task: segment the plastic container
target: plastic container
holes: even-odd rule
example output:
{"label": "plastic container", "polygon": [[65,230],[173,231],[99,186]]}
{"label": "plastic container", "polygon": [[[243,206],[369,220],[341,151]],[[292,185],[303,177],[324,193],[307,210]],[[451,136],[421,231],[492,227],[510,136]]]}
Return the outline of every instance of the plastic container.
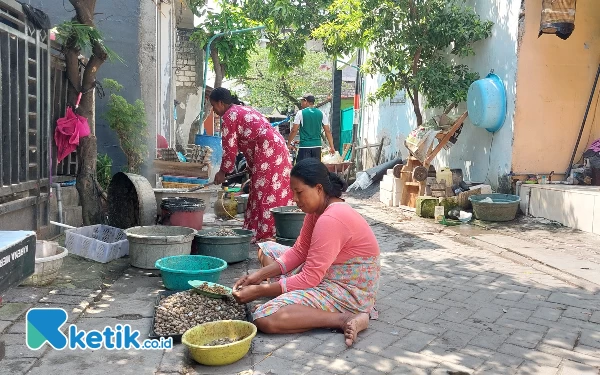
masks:
{"label": "plastic container", "polygon": [[192,289],[192,287],[188,282],[194,280],[206,281],[214,283],[218,283],[222,271],[227,268],[227,264],[224,260],[213,257],[198,255],[180,255],[166,257],[159,259],[155,262],[155,267],[161,271],[162,278],[165,288],[171,290],[180,291]]}
{"label": "plastic container", "polygon": [[197,134],[195,137],[195,144],[201,146],[209,146],[212,150],[210,161],[210,167],[211,165],[209,180],[214,180],[215,174],[219,171],[222,158],[223,151],[221,141],[221,137],[206,135]]}
{"label": "plastic container", "polygon": [[131,265],[135,267],[147,269],[156,269],[155,265],[157,260],[170,256],[183,255],[189,255],[191,251],[191,244],[197,231],[191,228],[175,226],[141,226],[127,229],[125,232],[129,241],[130,259]]}
{"label": "plastic container", "polygon": [[166,188],[155,188],[154,191],[156,202],[157,202],[158,212],[159,216],[162,212],[160,206],[163,198],[174,197],[186,197],[202,199],[205,203],[208,206],[213,199],[213,195],[215,194],[215,190],[209,190],[208,188],[204,188],[191,192],[188,191],[188,189]]}
{"label": "plastic container", "polygon": [[506,117],[507,101],[506,91],[502,80],[497,75],[490,73],[484,78],[473,82],[469,88],[467,96],[467,106],[469,118],[474,126],[486,129],[490,132],[496,132],[503,126]]}
{"label": "plastic container", "polygon": [[205,205],[202,199],[190,197],[169,197],[163,198],[160,205],[161,209],[161,224],[173,226],[183,226],[199,230],[201,230],[203,225],[203,218],[205,209]]}
{"label": "plastic container", "polygon": [[[185,332],[182,337],[182,343],[188,347],[190,355],[195,361],[203,365],[214,366],[218,366],[231,364],[243,358],[248,352],[250,348],[252,340],[257,335],[257,329],[255,325],[248,322],[236,320],[226,320],[220,321],[205,323],[192,328]],[[214,346],[205,346],[210,342],[224,338],[238,339],[240,340],[229,344]]]}
{"label": "plastic container", "polygon": [[443,180],[445,180],[446,184],[446,186],[452,186],[453,182],[453,175],[450,168],[443,168],[436,172],[436,179],[439,184]]}
{"label": "plastic container", "polygon": [[76,255],[102,263],[106,263],[115,259],[120,258],[129,254],[129,243],[126,235],[123,230],[111,226],[98,224],[96,225],[66,230],[65,246],[70,253]]}
{"label": "plastic container", "polygon": [[237,196],[236,195],[237,205],[237,213],[240,214],[244,213],[247,209],[248,200],[249,194],[242,194]]}
{"label": "plastic container", "polygon": [[278,237],[276,237],[276,242],[283,245],[287,246],[291,246],[290,247],[294,245],[296,241],[296,239],[290,239]]}
{"label": "plastic container", "polygon": [[36,241],[35,262],[35,269],[34,274],[27,278],[21,285],[28,286],[43,286],[52,283],[58,275],[63,263],[63,258],[67,256],[68,252],[66,248],[58,246],[59,243],[47,241]]}
{"label": "plastic container", "polygon": [[276,236],[279,237],[289,239],[295,239],[299,237],[303,222],[306,214],[302,211],[298,211],[298,207],[294,206],[283,206],[270,209],[275,220]]}
{"label": "plastic container", "polygon": [[[472,204],[475,217],[480,220],[487,221],[498,222],[509,221],[515,219],[520,203],[520,197],[515,195],[501,194],[482,194],[468,197]],[[493,202],[486,202],[487,198],[491,199]]]}
{"label": "plastic container", "polygon": [[201,255],[216,257],[222,259],[228,263],[235,263],[245,260],[249,257],[250,243],[253,234],[252,231],[244,229],[232,229],[239,235],[235,236],[217,236],[211,235],[216,229],[206,229],[199,231],[196,237],[197,253]]}

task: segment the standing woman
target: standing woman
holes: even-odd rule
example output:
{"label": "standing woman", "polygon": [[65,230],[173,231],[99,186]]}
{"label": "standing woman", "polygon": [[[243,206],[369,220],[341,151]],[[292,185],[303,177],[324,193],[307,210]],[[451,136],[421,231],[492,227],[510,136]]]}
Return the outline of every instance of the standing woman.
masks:
{"label": "standing woman", "polygon": [[209,98],[215,113],[222,117],[222,138],[223,156],[219,172],[215,176],[214,184],[221,184],[229,173],[233,172],[236,157],[239,151],[244,154],[251,176],[251,184],[244,224],[244,228],[252,230],[257,241],[273,237],[275,233],[274,222],[270,209],[276,207],[290,205],[292,201],[292,193],[290,187],[290,172],[292,167],[289,158],[289,152],[284,139],[270,124],[263,115],[251,107],[243,106],[231,92],[224,88],[215,88]]}

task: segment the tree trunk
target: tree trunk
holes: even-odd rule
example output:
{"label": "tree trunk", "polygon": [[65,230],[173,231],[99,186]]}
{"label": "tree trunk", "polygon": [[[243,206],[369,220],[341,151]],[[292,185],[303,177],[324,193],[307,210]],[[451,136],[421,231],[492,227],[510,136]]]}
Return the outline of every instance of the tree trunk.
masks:
{"label": "tree trunk", "polygon": [[[91,133],[89,137],[81,138],[77,149],[78,157],[78,171],[76,185],[79,194],[82,207],[83,225],[92,225],[102,222],[101,203],[100,198],[102,193],[98,188],[96,172],[97,150],[97,139],[95,135],[95,99],[94,101],[96,75],[99,68],[108,57],[105,50],[97,40],[92,47],[92,54],[81,77],[78,58],[80,51],[71,43],[67,43],[65,50],[67,75],[71,83],[68,92],[68,98],[70,105],[74,104],[79,93],[83,93],[77,113],[87,118]],[[93,21],[96,0],[69,0],[76,12],[75,21],[95,28]]]}
{"label": "tree trunk", "polygon": [[210,52],[214,68],[215,74],[214,88],[221,87],[224,78],[225,68],[224,64],[221,63],[216,47],[213,45]]}
{"label": "tree trunk", "polygon": [[[419,101],[419,92],[417,87],[413,88],[413,93],[411,97],[413,107],[416,117],[417,122],[417,126],[421,126],[423,122],[423,119]],[[418,70],[418,63],[422,51],[422,47],[419,47],[416,52],[413,58],[412,77],[416,77]]]}

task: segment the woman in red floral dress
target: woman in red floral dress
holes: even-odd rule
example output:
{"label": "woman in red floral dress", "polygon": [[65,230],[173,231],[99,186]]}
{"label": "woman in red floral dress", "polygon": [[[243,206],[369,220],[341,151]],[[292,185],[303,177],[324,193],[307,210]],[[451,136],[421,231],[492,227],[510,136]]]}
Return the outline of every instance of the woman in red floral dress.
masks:
{"label": "woman in red floral dress", "polygon": [[210,99],[214,112],[222,117],[222,138],[223,156],[219,172],[215,176],[215,184],[220,184],[225,180],[226,174],[233,172],[236,157],[239,152],[243,152],[251,175],[251,185],[247,209],[245,215],[244,228],[253,230],[256,241],[274,237],[274,220],[269,209],[292,204],[292,195],[290,187],[290,172],[292,167],[289,158],[289,152],[285,141],[280,133],[276,131],[262,114],[250,107],[238,105],[239,101],[225,88],[215,88],[210,95]]}

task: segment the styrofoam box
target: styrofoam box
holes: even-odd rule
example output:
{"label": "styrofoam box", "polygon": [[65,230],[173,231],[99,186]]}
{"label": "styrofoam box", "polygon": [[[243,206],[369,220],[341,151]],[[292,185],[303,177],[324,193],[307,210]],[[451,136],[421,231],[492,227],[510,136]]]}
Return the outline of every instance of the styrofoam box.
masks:
{"label": "styrofoam box", "polygon": [[129,254],[129,243],[123,230],[106,225],[100,224],[67,230],[66,237],[65,246],[70,253],[92,260],[102,263],[106,263],[115,259],[120,258]]}

